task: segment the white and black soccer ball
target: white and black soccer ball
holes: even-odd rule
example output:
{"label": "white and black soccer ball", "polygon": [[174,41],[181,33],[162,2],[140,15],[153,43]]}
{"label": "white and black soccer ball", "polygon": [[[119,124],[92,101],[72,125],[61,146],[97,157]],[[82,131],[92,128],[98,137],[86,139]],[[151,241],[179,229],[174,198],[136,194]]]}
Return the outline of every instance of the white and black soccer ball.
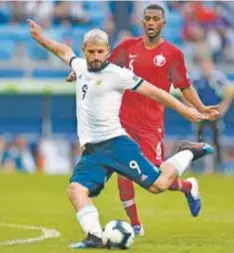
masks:
{"label": "white and black soccer ball", "polygon": [[124,221],[118,220],[113,220],[106,224],[102,236],[102,241],[103,243],[108,249],[113,248],[127,249],[130,248],[133,243],[135,235],[134,236],[134,231],[131,225]]}

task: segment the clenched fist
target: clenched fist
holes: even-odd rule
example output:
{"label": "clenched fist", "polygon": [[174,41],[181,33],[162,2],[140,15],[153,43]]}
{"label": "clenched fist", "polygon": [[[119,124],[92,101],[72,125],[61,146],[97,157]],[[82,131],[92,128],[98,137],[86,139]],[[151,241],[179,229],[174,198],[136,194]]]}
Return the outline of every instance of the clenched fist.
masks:
{"label": "clenched fist", "polygon": [[210,106],[205,106],[203,110],[202,109],[202,113],[206,115],[208,118],[208,120],[213,120],[217,119],[220,115],[219,109],[219,105],[212,105]]}
{"label": "clenched fist", "polygon": [[76,74],[73,70],[72,72],[70,72],[66,79],[67,82],[71,82],[76,81]]}
{"label": "clenched fist", "polygon": [[27,20],[30,30],[31,36],[34,38],[38,37],[41,33],[42,29],[41,29],[40,25],[37,24],[37,23],[30,19]]}
{"label": "clenched fist", "polygon": [[192,122],[195,122],[193,123],[199,122],[203,120],[208,119],[208,117],[206,115],[199,112],[194,108],[190,107],[189,106],[185,112],[184,114],[183,112],[183,116]]}

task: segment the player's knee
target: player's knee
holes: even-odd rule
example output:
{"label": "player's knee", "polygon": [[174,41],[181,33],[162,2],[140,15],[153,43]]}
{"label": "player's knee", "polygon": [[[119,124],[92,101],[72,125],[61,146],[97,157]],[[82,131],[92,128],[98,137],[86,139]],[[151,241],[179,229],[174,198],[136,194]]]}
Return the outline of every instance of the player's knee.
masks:
{"label": "player's knee", "polygon": [[150,193],[157,194],[161,192],[162,192],[162,190],[158,188],[155,184],[154,184],[150,186],[148,190]]}
{"label": "player's knee", "polygon": [[175,179],[177,175],[177,174],[176,170],[174,166],[167,162],[165,162],[161,164],[160,168],[162,172],[159,178],[166,184],[168,184],[168,188],[171,184]]}
{"label": "player's knee", "polygon": [[71,183],[70,184],[68,188],[68,197],[70,200],[74,199],[75,196],[80,195],[85,195],[87,190],[85,190],[87,189],[80,184],[78,183],[73,183],[75,182]]}
{"label": "player's knee", "polygon": [[150,190],[148,191],[154,194],[157,194],[165,191],[166,189],[167,191],[166,185],[157,180],[158,181],[153,184],[153,186],[152,184],[148,190]]}
{"label": "player's knee", "polygon": [[176,177],[176,170],[168,163],[163,163],[160,167],[160,168],[162,171],[161,175],[158,178],[149,189],[149,191],[156,194],[167,190],[175,179]]}

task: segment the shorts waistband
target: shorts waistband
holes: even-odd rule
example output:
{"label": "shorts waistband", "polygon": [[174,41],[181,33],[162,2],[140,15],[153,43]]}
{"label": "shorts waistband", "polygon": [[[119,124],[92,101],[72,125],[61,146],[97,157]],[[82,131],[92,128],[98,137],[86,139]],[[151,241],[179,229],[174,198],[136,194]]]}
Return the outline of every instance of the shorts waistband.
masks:
{"label": "shorts waistband", "polygon": [[91,152],[95,151],[96,148],[104,146],[106,144],[107,144],[112,141],[120,137],[124,136],[126,135],[120,135],[122,136],[118,136],[110,139],[105,140],[101,142],[95,143],[86,143],[84,146],[85,149],[84,150],[83,154],[93,153]]}

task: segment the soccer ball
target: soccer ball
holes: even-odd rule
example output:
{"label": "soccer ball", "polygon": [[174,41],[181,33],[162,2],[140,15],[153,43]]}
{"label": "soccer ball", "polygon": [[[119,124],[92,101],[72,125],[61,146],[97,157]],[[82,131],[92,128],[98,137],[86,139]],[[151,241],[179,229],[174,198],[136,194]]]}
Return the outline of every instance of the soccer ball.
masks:
{"label": "soccer ball", "polygon": [[134,239],[134,233],[133,229],[131,225],[124,221],[118,220],[114,220],[107,223],[107,224],[104,229],[102,236],[102,241],[103,243],[108,249],[113,248],[127,249],[130,248],[133,243]]}

